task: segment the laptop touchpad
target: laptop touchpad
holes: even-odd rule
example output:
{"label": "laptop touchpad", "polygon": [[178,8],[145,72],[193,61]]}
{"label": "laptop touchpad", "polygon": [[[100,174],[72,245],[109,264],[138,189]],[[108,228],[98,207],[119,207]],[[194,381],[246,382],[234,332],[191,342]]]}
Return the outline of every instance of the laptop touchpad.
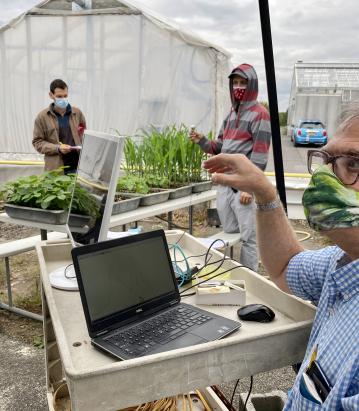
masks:
{"label": "laptop touchpad", "polygon": [[214,338],[217,334],[217,340],[228,334],[231,328],[230,327],[223,324],[223,320],[219,319],[213,319],[194,330],[189,332],[192,334],[203,338],[209,341],[215,340],[216,338]]}
{"label": "laptop touchpad", "polygon": [[189,333],[182,336],[175,340],[169,342],[161,346],[161,345],[150,352],[149,354],[154,354],[154,353],[166,351],[175,349],[187,347],[198,344],[204,343],[209,341],[205,339],[195,335]]}

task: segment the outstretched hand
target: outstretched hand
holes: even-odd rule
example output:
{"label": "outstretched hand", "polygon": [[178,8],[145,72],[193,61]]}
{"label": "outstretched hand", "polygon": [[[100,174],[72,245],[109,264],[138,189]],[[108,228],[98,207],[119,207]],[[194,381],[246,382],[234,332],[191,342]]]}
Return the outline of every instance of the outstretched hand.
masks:
{"label": "outstretched hand", "polygon": [[241,191],[248,193],[253,193],[257,197],[255,198],[262,197],[266,198],[275,196],[275,190],[262,171],[256,166],[243,154],[220,154],[210,158],[203,162],[203,167],[211,173],[212,173],[212,180],[214,183],[232,187]]}

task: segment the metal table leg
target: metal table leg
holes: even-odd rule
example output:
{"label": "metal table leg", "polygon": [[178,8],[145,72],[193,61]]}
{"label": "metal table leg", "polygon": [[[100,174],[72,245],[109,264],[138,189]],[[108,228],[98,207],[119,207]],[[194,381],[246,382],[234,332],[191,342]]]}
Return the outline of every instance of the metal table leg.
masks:
{"label": "metal table leg", "polygon": [[167,213],[168,227],[168,228],[170,231],[173,227],[173,223],[172,225],[173,219],[173,212],[171,211]]}
{"label": "metal table leg", "polygon": [[189,233],[192,234],[193,232],[193,208],[194,206],[192,205],[190,206],[189,207]]}

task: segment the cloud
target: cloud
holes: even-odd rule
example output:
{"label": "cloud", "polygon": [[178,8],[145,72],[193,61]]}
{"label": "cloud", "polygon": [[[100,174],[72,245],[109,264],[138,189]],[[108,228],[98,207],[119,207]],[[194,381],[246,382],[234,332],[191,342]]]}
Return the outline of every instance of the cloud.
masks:
{"label": "cloud", "polygon": [[[294,64],[298,60],[309,62],[332,62],[359,61],[356,51],[359,38],[357,27],[357,17],[359,13],[359,2],[355,0],[305,0],[290,1],[284,0],[270,0],[269,3],[279,108],[283,111],[287,109]],[[146,7],[178,23],[184,28],[197,34],[204,39],[225,49],[232,53],[232,65],[234,66],[242,62],[252,63],[258,72],[260,89],[259,100],[267,100],[265,71],[258,0],[186,0],[137,0],[138,5],[142,4]],[[38,0],[0,0],[1,20],[7,21],[40,2]]]}
{"label": "cloud", "polygon": [[[309,62],[332,62],[359,61],[356,53],[359,36],[357,32],[357,17],[359,13],[359,2],[355,0],[348,0],[344,2],[339,0],[299,0],[295,2],[283,0],[271,0],[269,4],[271,20],[271,25],[279,108],[283,111],[287,109],[294,65],[297,60],[301,60]],[[165,0],[142,0],[147,7],[173,19],[186,28],[190,29],[205,39],[226,49],[232,53],[232,65],[245,61],[254,65],[259,75],[260,99],[267,100],[264,61],[259,12],[257,0],[223,0],[219,2],[215,0],[179,0],[172,2]]]}

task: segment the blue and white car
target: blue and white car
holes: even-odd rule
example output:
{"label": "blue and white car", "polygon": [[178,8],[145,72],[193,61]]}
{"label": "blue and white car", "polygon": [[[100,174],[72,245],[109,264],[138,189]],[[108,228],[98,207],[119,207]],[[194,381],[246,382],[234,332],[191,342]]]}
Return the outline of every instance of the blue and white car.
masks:
{"label": "blue and white car", "polygon": [[319,120],[299,120],[297,126],[293,127],[291,135],[291,140],[295,146],[311,144],[321,145],[325,145],[327,142],[327,133],[324,124]]}

